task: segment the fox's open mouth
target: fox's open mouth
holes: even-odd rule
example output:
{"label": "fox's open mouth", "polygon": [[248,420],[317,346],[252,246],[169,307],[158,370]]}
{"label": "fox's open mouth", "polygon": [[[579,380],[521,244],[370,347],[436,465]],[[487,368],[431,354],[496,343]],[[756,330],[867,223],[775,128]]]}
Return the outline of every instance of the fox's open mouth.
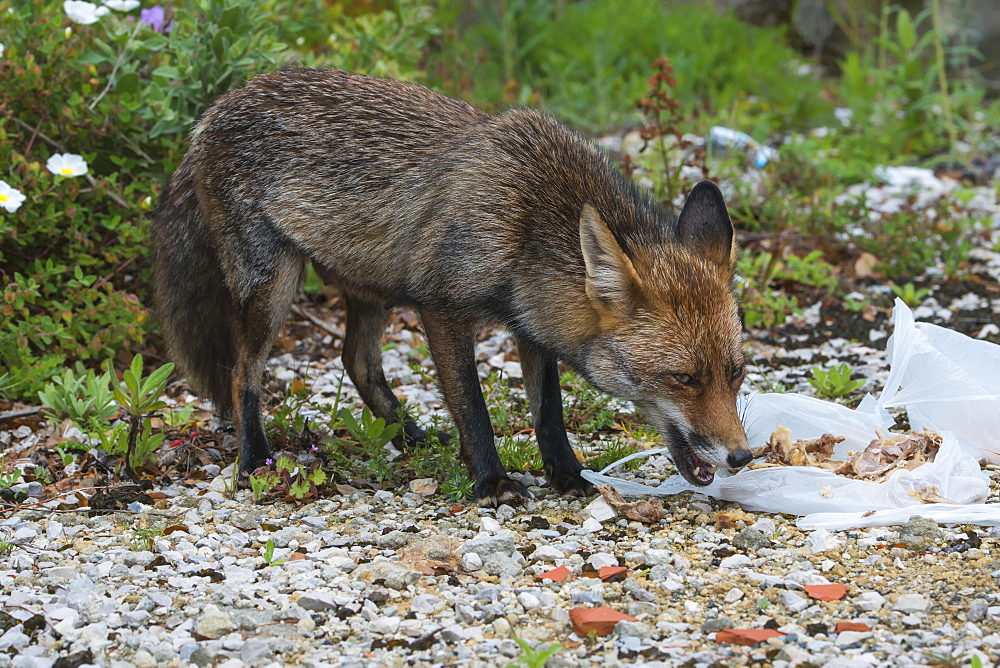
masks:
{"label": "fox's open mouth", "polygon": [[714,480],[716,468],[706,462],[697,455],[691,447],[684,447],[674,450],[674,458],[675,464],[683,477],[694,485],[705,486],[711,484]]}

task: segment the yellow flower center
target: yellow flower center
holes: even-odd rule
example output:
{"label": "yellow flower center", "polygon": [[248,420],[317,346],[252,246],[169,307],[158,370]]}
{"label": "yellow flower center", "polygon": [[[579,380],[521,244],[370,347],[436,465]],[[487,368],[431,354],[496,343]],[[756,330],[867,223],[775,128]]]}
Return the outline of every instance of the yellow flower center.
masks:
{"label": "yellow flower center", "polygon": [[7,202],[8,200],[8,196],[4,193],[0,193],[0,203]]}
{"label": "yellow flower center", "polygon": [[70,175],[74,174],[72,169],[67,167],[63,167],[60,171],[61,174],[66,175]]}

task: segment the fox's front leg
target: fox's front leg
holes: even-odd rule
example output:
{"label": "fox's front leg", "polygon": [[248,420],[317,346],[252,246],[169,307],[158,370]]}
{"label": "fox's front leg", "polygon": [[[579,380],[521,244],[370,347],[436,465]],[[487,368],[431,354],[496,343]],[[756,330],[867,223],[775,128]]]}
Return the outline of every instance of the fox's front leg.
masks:
{"label": "fox's front leg", "polygon": [[579,475],[583,468],[569,444],[564,423],[562,400],[557,360],[535,344],[519,337],[517,341],[519,355],[536,437],[542,457],[547,478],[552,487],[559,493],[585,496],[594,493],[593,486]]}
{"label": "fox's front leg", "polygon": [[476,368],[474,347],[476,323],[425,310],[420,314],[440,382],[443,396],[459,431],[462,458],[475,482],[474,495],[481,506],[492,507],[503,505],[520,505],[531,497],[522,483],[509,479],[503,467],[494,444],[494,436]]}

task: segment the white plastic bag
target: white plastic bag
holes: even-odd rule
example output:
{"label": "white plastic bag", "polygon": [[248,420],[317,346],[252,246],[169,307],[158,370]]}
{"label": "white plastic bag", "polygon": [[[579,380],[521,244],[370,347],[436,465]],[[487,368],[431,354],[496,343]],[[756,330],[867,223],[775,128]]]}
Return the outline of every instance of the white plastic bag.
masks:
{"label": "white plastic bag", "polygon": [[[709,487],[695,487],[677,475],[656,488],[607,476],[606,472],[633,457],[622,459],[599,473],[584,471],[584,478],[595,484],[610,484],[624,494],[672,494],[692,490],[738,503],[750,510],[806,515],[798,521],[802,527],[836,529],[903,522],[917,514],[947,522],[973,522],[979,524],[1000,524],[1000,505],[980,506],[989,494],[989,478],[978,466],[984,443],[1000,443],[983,438],[979,417],[987,424],[986,433],[998,433],[1000,405],[994,406],[989,416],[974,416],[963,409],[963,401],[980,396],[964,389],[958,369],[974,347],[977,360],[994,355],[1000,369],[1000,349],[982,352],[979,342],[936,326],[932,332],[935,343],[945,339],[937,330],[948,333],[947,355],[928,339],[926,326],[914,326],[912,312],[897,299],[892,344],[893,371],[888,386],[877,401],[868,395],[855,411],[835,403],[797,394],[759,394],[749,399],[743,407],[751,447],[762,446],[779,423],[791,429],[793,439],[808,439],[828,433],[846,437],[835,449],[834,459],[844,459],[849,451],[861,451],[876,435],[876,428],[888,429],[893,423],[886,406],[907,406],[914,429],[926,427],[942,434],[943,442],[935,460],[911,471],[900,470],[881,483],[846,478],[816,467],[777,467],[745,469],[726,478],[720,473]],[[951,503],[923,503],[919,496],[948,499]],[[931,379],[947,379],[938,392]],[[976,378],[981,390],[989,378]],[[972,442],[956,437],[955,431],[959,430]]]}
{"label": "white plastic bag", "polygon": [[962,446],[978,458],[994,463],[1000,463],[1000,346],[989,342],[973,339],[955,331],[927,323],[914,323],[913,313],[897,298],[894,310],[894,333],[888,343],[891,371],[878,403],[884,407],[904,407],[914,429],[948,430],[954,432]]}

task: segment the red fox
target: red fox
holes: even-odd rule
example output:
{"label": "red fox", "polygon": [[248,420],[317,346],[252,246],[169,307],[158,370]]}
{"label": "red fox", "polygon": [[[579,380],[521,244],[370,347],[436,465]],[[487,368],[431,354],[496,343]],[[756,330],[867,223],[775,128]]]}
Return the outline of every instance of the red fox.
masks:
{"label": "red fox", "polygon": [[329,69],[296,69],[261,75],[216,100],[193,130],[188,151],[164,191],[154,224],[154,287],[161,326],[173,352],[192,379],[237,426],[243,474],[263,465],[269,453],[259,401],[265,361],[310,260],[323,279],[340,287],[346,303],[346,332],[342,355],[346,371],[374,415],[402,424],[401,445],[422,441],[426,433],[404,414],[381,369],[381,340],[392,307],[411,307],[419,313],[446,403],[454,420],[480,505],[521,504],[531,496],[501,465],[475,365],[474,338],[482,324],[501,325],[515,336],[535,432],[549,483],[560,493],[591,493],[565,432],[557,361],[561,360],[602,391],[633,402],[664,435],[680,473],[696,486],[710,484],[718,467],[740,468],[752,459],[734,401],[745,372],[740,319],[733,293],[734,231],[722,194],[710,181],[695,185],[678,217],[669,216],[648,195],[637,190],[593,144],[547,116],[524,108],[493,115],[417,85]]}

